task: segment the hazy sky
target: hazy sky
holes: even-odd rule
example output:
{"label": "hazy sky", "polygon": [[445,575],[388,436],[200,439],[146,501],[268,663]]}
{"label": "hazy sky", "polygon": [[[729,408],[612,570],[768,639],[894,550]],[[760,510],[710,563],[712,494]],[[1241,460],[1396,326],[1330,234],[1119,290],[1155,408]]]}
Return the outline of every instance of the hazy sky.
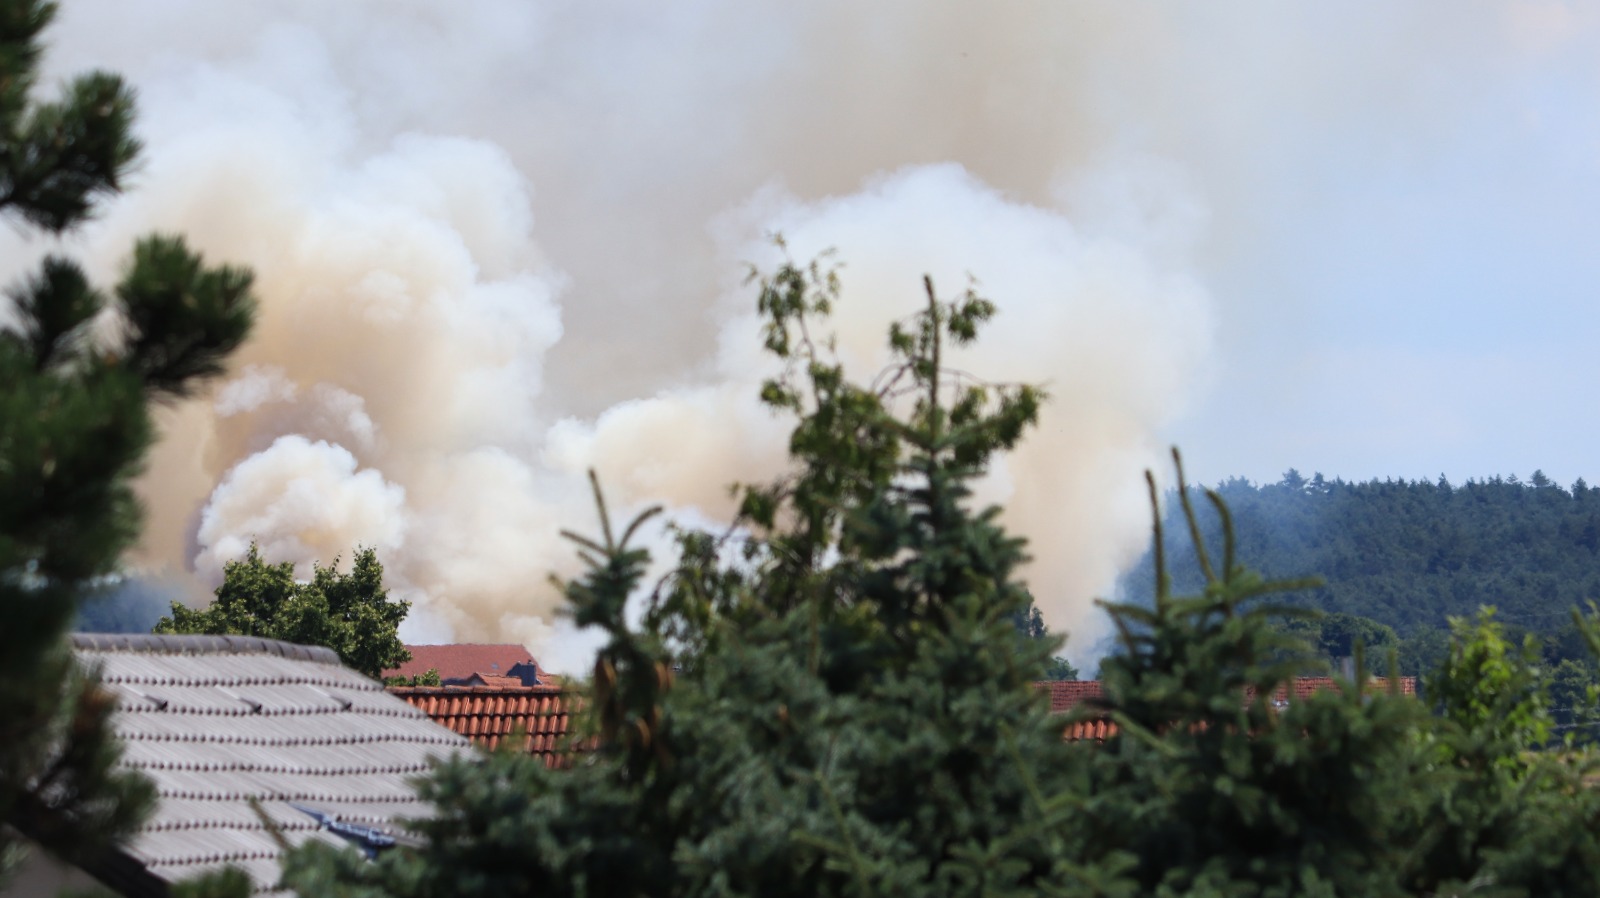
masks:
{"label": "hazy sky", "polygon": [[[54,74],[105,65],[138,86],[147,156],[132,193],[72,247],[108,276],[139,232],[180,229],[209,257],[250,264],[258,273],[263,319],[226,383],[163,419],[163,438],[141,487],[151,515],[138,563],[192,579],[201,593],[251,540],[301,565],[374,544],[400,592],[417,602],[412,638],[518,638],[554,657],[566,643],[543,578],[571,558],[556,530],[588,519],[582,470],[597,465],[624,507],[662,499],[681,520],[715,521],[728,514],[726,483],[772,476],[781,467],[784,431],[749,398],[769,367],[759,356],[743,263],[776,261],[764,235],[781,230],[801,257],[834,246],[848,265],[838,326],[847,363],[868,376],[882,360],[883,325],[915,307],[922,272],[952,291],[973,274],[1002,311],[971,365],[995,378],[1046,381],[1053,396],[1036,437],[982,486],[1035,545],[1034,584],[1051,624],[1092,633],[1087,601],[1143,548],[1140,470],[1179,442],[1197,478],[1273,480],[1289,467],[1350,479],[1510,474],[1596,479],[1600,318],[1592,300],[1600,263],[1600,12],[1558,0],[1353,0],[1341,3],[926,2],[690,2],[66,0],[48,61]],[[0,257],[14,275],[30,255],[12,234]]]}
{"label": "hazy sky", "polygon": [[1272,201],[1272,223],[1208,272],[1214,293],[1241,298],[1245,314],[1223,301],[1218,379],[1194,414],[1170,430],[1209,475],[1231,472],[1269,479],[1288,466],[1351,478],[1522,475],[1539,468],[1561,481],[1596,477],[1600,330],[1600,252],[1600,60],[1591,20],[1545,45],[1491,68],[1478,58],[1426,73],[1441,95],[1413,120],[1402,115],[1373,133],[1326,130],[1296,145],[1281,169],[1265,173],[1254,189],[1288,198]]}

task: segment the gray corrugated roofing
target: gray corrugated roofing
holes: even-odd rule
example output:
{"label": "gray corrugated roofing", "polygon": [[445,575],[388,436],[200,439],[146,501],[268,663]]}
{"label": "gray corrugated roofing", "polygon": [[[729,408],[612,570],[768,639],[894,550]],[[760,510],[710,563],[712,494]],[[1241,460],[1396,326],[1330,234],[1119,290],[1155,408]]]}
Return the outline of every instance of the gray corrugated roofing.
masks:
{"label": "gray corrugated roofing", "polygon": [[276,884],[279,847],[249,802],[253,797],[292,845],[311,839],[339,842],[308,815],[289,806],[295,803],[397,834],[399,819],[426,817],[431,809],[416,797],[412,780],[428,769],[430,759],[467,748],[467,740],[432,722],[423,712],[384,691],[379,683],[340,665],[332,650],[246,637],[79,634],[72,641],[80,662],[99,667],[104,684],[120,698],[114,725],[126,748],[122,763],[153,780],[160,799],[155,814],[125,848],[126,855],[162,880],[174,881],[232,863],[247,870],[260,892]]}
{"label": "gray corrugated roofing", "polygon": [[94,651],[128,651],[148,654],[217,655],[264,655],[339,665],[337,653],[325,647],[301,645],[259,637],[227,635],[107,634],[80,633],[72,635],[73,648]]}

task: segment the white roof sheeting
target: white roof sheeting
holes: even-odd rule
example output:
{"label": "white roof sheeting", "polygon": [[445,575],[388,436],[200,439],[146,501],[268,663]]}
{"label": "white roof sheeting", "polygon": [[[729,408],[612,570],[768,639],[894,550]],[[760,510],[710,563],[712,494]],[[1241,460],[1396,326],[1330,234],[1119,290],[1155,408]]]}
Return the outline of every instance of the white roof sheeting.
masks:
{"label": "white roof sheeting", "polygon": [[125,847],[122,868],[138,867],[169,883],[233,863],[250,874],[258,891],[271,891],[278,878],[279,845],[249,802],[253,797],[291,845],[310,840],[341,841],[291,802],[391,834],[401,834],[399,820],[426,817],[432,809],[415,796],[414,780],[437,758],[467,749],[469,743],[365,676],[342,666],[332,650],[246,637],[81,634],[73,637],[73,650],[83,664],[100,669],[104,685],[119,697],[114,726],[126,748],[122,763],[152,779],[160,799],[154,815]]}

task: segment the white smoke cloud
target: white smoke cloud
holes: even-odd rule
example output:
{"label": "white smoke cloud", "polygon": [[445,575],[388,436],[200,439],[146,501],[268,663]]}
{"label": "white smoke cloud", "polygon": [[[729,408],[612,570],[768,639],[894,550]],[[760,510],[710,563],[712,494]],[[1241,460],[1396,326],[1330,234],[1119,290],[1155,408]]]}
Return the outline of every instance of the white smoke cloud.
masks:
{"label": "white smoke cloud", "polygon": [[189,567],[214,584],[223,565],[257,540],[267,558],[308,566],[367,544],[377,548],[397,594],[416,603],[411,638],[495,638],[500,618],[511,611],[548,616],[550,601],[534,602],[556,561],[556,532],[570,513],[551,504],[567,487],[545,488],[535,458],[539,444],[542,356],[562,334],[556,297],[563,279],[537,260],[527,184],[500,149],[481,141],[408,134],[367,155],[356,152],[333,95],[312,100],[292,96],[278,79],[255,80],[197,65],[151,87],[150,118],[172,129],[157,132],[142,190],[115,208],[95,234],[96,256],[107,271],[132,235],[154,228],[184,231],[207,256],[248,265],[256,271],[263,308],[255,335],[239,356],[239,372],[219,385],[210,401],[175,411],[144,487],[153,508],[149,557]]}
{"label": "white smoke cloud", "polygon": [[916,310],[924,271],[948,294],[974,274],[1002,311],[964,365],[990,379],[1044,382],[1053,396],[1038,433],[986,481],[984,499],[1006,502],[1009,522],[1034,540],[1030,580],[1052,626],[1073,631],[1080,661],[1098,624],[1087,603],[1143,545],[1145,515],[1138,469],[1153,462],[1162,429],[1207,382],[1218,311],[1199,284],[1246,249],[1298,195],[1301,160],[1334,132],[1373,134],[1373,154],[1392,150],[1388,126],[1403,119],[1418,134],[1445,130],[1457,87],[1425,75],[1448,59],[1469,86],[1495,66],[1558,47],[1581,22],[1536,1],[1468,14],[1431,2],[1368,5],[1374,16],[1219,2],[1200,15],[1180,4],[1111,4],[737,3],[546,5],[494,0],[458,7],[390,0],[244,2],[75,0],[65,6],[50,62],[61,73],[99,64],[128,74],[140,88],[146,168],[82,247],[109,278],[135,234],[180,230],[211,258],[252,266],[263,303],[256,333],[215,395],[171,411],[142,489],[151,513],[141,559],[210,578],[250,540],[301,564],[375,544],[398,593],[415,601],[408,639],[525,640],[553,667],[580,667],[589,644],[561,619],[545,575],[571,567],[558,530],[592,521],[583,469],[597,465],[622,512],[658,500],[700,521],[728,513],[727,482],[768,476],[782,463],[785,432],[753,398],[762,370],[741,262],[773,259],[762,235],[781,229],[799,258],[836,246],[846,264],[840,347],[859,377],[881,364],[884,322]]}
{"label": "white smoke cloud", "polygon": [[358,470],[356,459],[342,447],[292,434],[279,437],[269,448],[246,458],[225,473],[201,513],[198,537],[202,549],[193,560],[196,570],[208,579],[219,581],[224,563],[242,557],[251,543],[257,543],[263,556],[271,561],[293,561],[304,576],[315,561],[328,563],[358,543],[390,554],[403,544],[405,491],[371,469]]}
{"label": "white smoke cloud", "polygon": [[[750,214],[767,230],[782,232],[794,256],[806,260],[834,248],[843,260],[843,296],[835,315],[839,351],[857,379],[868,380],[890,361],[884,344],[887,326],[921,307],[923,273],[947,296],[968,286],[968,272],[985,272],[980,292],[1002,298],[1000,313],[974,347],[952,351],[950,364],[997,382],[1042,382],[1052,395],[1037,432],[991,473],[977,499],[1006,505],[1008,523],[1032,537],[1031,581],[1049,621],[1072,622],[1085,646],[1099,633],[1089,601],[1144,544],[1141,470],[1160,461],[1154,434],[1203,379],[1212,326],[1207,296],[1189,277],[1163,270],[1136,244],[1086,237],[1059,211],[1012,201],[955,165],[915,167],[875,179],[859,193],[810,203],[766,195]],[[658,500],[724,515],[731,511],[725,485],[732,480],[755,481],[783,468],[787,423],[758,405],[754,397],[770,367],[749,357],[759,343],[759,321],[745,312],[724,323],[715,373],[703,385],[671,390],[609,409],[588,426],[570,420],[555,429],[553,442],[575,472],[583,462],[618,474],[609,482],[631,501]],[[765,244],[743,241],[727,248],[728,258],[777,260]]]}

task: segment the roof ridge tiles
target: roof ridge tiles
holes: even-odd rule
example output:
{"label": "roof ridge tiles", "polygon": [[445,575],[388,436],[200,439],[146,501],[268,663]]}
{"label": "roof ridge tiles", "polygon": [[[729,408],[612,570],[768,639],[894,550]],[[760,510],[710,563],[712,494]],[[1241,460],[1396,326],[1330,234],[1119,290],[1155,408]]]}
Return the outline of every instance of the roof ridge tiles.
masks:
{"label": "roof ridge tiles", "polygon": [[126,732],[117,734],[120,741],[186,742],[279,747],[307,745],[334,746],[363,744],[372,742],[458,745],[460,740],[451,738],[442,731],[438,734],[374,735],[319,737],[260,737],[244,735],[230,735],[218,737],[205,733],[186,733],[174,734]]}
{"label": "roof ridge tiles", "polygon": [[376,765],[372,764],[351,765],[339,767],[308,768],[302,765],[270,764],[258,764],[250,762],[170,761],[161,760],[152,762],[127,762],[125,766],[138,769],[183,772],[240,772],[282,774],[309,777],[340,777],[350,775],[397,774],[421,773],[431,769],[431,765],[426,763]]}
{"label": "roof ridge tiles", "polygon": [[282,852],[278,851],[257,850],[259,851],[217,851],[184,855],[170,855],[146,860],[145,863],[151,866],[170,866],[245,860],[265,860],[278,858]]}
{"label": "roof ridge tiles", "polygon": [[[146,824],[144,830],[150,832],[179,832],[193,830],[221,829],[238,830],[264,831],[269,828],[259,822],[247,822],[225,819],[209,820],[157,821]],[[271,829],[288,832],[313,831],[321,828],[320,824],[309,819],[305,822],[274,820]]]}
{"label": "roof ridge tiles", "polygon": [[341,805],[395,803],[404,801],[410,797],[396,794],[376,795],[345,795],[332,796],[322,792],[276,792],[266,795],[249,794],[242,792],[216,793],[201,793],[190,790],[172,790],[164,792],[163,797],[195,802],[217,802],[236,803],[254,798],[262,802],[334,802]]}
{"label": "roof ridge tiles", "polygon": [[266,676],[196,676],[190,677],[155,676],[126,673],[110,673],[102,676],[102,682],[110,684],[127,684],[162,685],[186,688],[225,686],[239,687],[262,686],[301,686],[334,689],[363,693],[377,693],[385,691],[383,686],[375,681],[350,678],[339,679],[328,677],[297,677],[288,675]]}
{"label": "roof ridge tiles", "polygon": [[319,646],[306,646],[267,638],[229,635],[116,634],[80,633],[71,635],[71,644],[74,649],[82,651],[113,652],[124,651],[151,654],[200,655],[223,654],[266,654],[296,660],[340,665],[339,657],[333,650]]}
{"label": "roof ridge tiles", "polygon": [[419,715],[410,714],[404,711],[379,708],[363,709],[353,709],[318,707],[288,707],[252,709],[248,707],[232,708],[200,707],[173,707],[172,700],[167,700],[167,705],[160,707],[144,707],[130,706],[121,708],[124,712],[134,713],[171,715],[176,714],[242,716],[310,716],[331,714],[418,719]]}

